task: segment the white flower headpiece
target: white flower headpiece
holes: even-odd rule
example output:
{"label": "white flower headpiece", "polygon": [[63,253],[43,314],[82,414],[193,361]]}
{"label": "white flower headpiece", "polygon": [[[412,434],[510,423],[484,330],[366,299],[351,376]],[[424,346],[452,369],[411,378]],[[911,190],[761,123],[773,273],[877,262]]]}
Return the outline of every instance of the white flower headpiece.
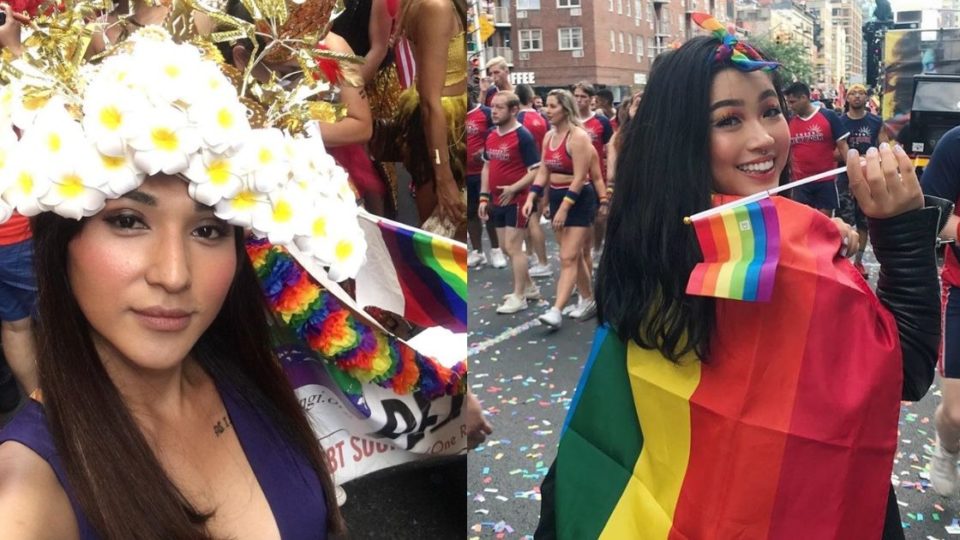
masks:
{"label": "white flower headpiece", "polygon": [[[178,175],[189,182],[188,192],[197,202],[214,207],[217,216],[278,244],[296,244],[305,249],[338,280],[354,276],[363,262],[366,244],[357,220],[357,203],[344,172],[326,152],[316,125],[307,127],[308,136],[293,136],[276,128],[252,128],[236,90],[214,61],[205,59],[200,50],[189,44],[178,44],[160,27],[148,27],[131,36],[123,50],[84,72],[82,95],[59,91],[52,79],[40,84],[26,74],[0,89],[0,220],[7,220],[14,209],[27,217],[47,210],[78,220],[98,213],[109,198],[116,198],[139,187],[147,176],[158,174]],[[14,127],[22,133],[18,141]],[[317,226],[329,222],[336,226]]]}

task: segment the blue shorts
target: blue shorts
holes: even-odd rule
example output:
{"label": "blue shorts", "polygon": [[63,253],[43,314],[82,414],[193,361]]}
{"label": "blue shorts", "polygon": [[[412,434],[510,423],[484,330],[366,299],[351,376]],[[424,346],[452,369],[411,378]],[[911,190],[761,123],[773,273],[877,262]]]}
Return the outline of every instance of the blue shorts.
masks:
{"label": "blue shorts", "polygon": [[793,188],[793,200],[816,209],[827,209],[832,210],[840,207],[838,192],[835,179],[830,181],[816,182]]}
{"label": "blue shorts", "polygon": [[[592,184],[585,184],[581,190],[576,202],[569,210],[565,222],[565,227],[588,227],[592,226],[596,215],[598,204],[598,200],[594,188]],[[549,190],[549,205],[551,216],[554,216],[559,208],[567,192],[566,188],[555,189],[551,187]]]}
{"label": "blue shorts", "polygon": [[467,216],[469,220],[479,219],[478,218],[479,196],[481,187],[481,175],[470,175],[466,177],[467,197]]}
{"label": "blue shorts", "polygon": [[33,244],[31,239],[22,242],[5,246],[0,246],[0,321],[17,321],[34,315],[37,289],[34,275],[33,262]]}
{"label": "blue shorts", "polygon": [[527,225],[527,219],[520,210],[519,205],[514,204],[504,206],[488,205],[486,209],[491,222],[495,228],[505,228],[507,227],[524,229]]}
{"label": "blue shorts", "polygon": [[943,290],[943,338],[939,366],[942,377],[960,379],[960,288],[952,287],[944,285]]}

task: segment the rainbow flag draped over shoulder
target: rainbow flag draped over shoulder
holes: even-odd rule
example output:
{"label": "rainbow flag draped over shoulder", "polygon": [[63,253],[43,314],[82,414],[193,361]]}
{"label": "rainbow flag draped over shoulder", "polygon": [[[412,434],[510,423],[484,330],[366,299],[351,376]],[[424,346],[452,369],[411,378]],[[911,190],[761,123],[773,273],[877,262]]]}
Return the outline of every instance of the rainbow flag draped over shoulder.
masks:
{"label": "rainbow flag draped over shoulder", "polygon": [[[896,323],[848,261],[837,256],[841,240],[834,224],[814,210],[778,197],[772,199],[782,225],[780,263],[770,303],[750,303],[717,299],[717,327],[709,358],[702,362],[690,355],[673,364],[658,353],[623,341],[608,328],[600,328],[564,428],[554,466],[552,490],[544,486],[545,525],[563,539],[877,538],[881,536],[896,444],[902,380],[901,355]],[[839,314],[857,324],[837,324]]]}
{"label": "rainbow flag draped over shoulder", "polygon": [[686,290],[687,294],[751,301],[769,301],[772,295],[775,273],[780,254],[780,239],[779,222],[775,206],[769,197],[725,210],[718,214],[694,220],[693,224],[705,261],[697,264],[691,274]]}
{"label": "rainbow flag draped over shoulder", "polygon": [[373,305],[399,314],[415,324],[428,327],[442,326],[456,332],[467,331],[467,253],[465,245],[446,238],[373,216],[362,215],[361,224],[367,240],[367,261],[356,278],[356,299],[360,306]]}

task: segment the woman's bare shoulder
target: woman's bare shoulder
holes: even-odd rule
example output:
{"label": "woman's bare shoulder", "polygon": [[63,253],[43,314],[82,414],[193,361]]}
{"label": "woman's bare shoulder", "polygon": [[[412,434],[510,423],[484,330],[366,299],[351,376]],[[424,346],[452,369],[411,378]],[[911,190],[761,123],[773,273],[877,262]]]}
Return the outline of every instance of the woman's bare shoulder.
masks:
{"label": "woman's bare shoulder", "polygon": [[11,533],[11,538],[35,539],[67,539],[79,537],[75,516],[68,499],[51,466],[40,456],[31,449],[16,441],[8,441],[0,445],[0,529]]}

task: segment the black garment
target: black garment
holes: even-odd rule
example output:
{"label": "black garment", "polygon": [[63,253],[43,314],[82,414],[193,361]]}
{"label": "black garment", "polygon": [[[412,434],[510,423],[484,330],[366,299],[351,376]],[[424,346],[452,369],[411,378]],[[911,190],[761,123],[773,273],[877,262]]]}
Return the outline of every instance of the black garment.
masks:
{"label": "black garment", "polygon": [[[331,28],[332,32],[344,38],[353,50],[355,55],[363,57],[368,53],[371,47],[369,31],[369,25],[373,0],[347,0],[344,4],[345,10],[335,19]],[[388,65],[393,62],[393,51],[388,47],[387,54],[378,69]]]}
{"label": "black garment", "polygon": [[[952,212],[952,202],[926,196],[927,207],[885,220],[870,220],[870,234],[876,256],[881,265],[877,288],[877,297],[895,316],[899,332],[903,359],[903,382],[902,399],[908,401],[918,401],[925,395],[933,381],[940,337],[940,315],[939,286],[934,248],[936,236]],[[903,540],[904,536],[896,497],[892,485],[889,493],[882,540]]]}

